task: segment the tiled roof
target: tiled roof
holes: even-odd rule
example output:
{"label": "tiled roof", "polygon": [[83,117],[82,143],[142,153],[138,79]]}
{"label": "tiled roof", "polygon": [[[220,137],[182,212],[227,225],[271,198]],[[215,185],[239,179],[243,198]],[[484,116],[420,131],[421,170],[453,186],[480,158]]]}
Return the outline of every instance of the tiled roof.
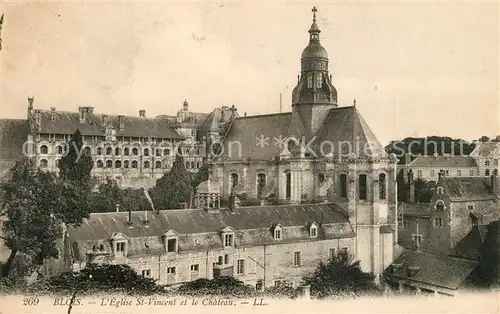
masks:
{"label": "tiled roof", "polygon": [[[73,134],[78,128],[83,135],[105,135],[105,124],[102,114],[87,113],[86,123],[80,123],[79,117],[79,113],[75,112],[40,110],[40,133],[65,134]],[[124,130],[120,131],[119,119],[117,115],[108,115],[108,122],[114,127],[117,136],[136,137],[176,138],[182,138],[175,130],[167,119],[124,116]],[[55,120],[53,123],[50,116],[55,114]]]}
{"label": "tiled roof", "polygon": [[0,159],[7,160],[16,160],[23,156],[23,145],[27,140],[29,132],[29,125],[27,119],[0,119]]}
{"label": "tiled roof", "polygon": [[[442,255],[435,255],[418,251],[409,250],[405,250],[392,264],[403,264],[397,269],[391,268],[387,270],[387,275],[394,278],[423,283],[431,285],[455,290],[459,288],[461,284],[472,271],[477,267],[478,263],[470,260],[460,259]],[[421,269],[411,276],[408,276],[407,267],[418,266]]]}
{"label": "tiled roof", "polygon": [[486,226],[474,226],[470,232],[462,239],[459,241],[453,249],[451,255],[456,257],[469,259],[474,260],[479,260],[481,246],[484,240],[484,236],[486,228]]}
{"label": "tiled roof", "polygon": [[500,202],[496,201],[498,202],[494,202],[488,206],[487,206],[479,211],[479,213],[481,217],[481,223],[485,225],[487,225],[494,221],[499,220],[500,218]]}
{"label": "tiled roof", "polygon": [[398,206],[398,212],[404,215],[405,216],[428,217],[429,217],[432,209],[430,204],[425,204],[417,203],[413,204],[403,203],[399,205]]}
{"label": "tiled roof", "polygon": [[445,193],[449,196],[452,201],[483,200],[493,199],[494,197],[491,190],[491,179],[486,177],[449,177],[445,176],[441,178],[438,184],[442,186]]}
{"label": "tiled roof", "polygon": [[[247,158],[259,160],[268,160],[272,157],[280,156],[284,149],[278,145],[275,139],[284,139],[294,136],[298,136],[298,122],[291,112],[267,115],[243,117],[235,119],[226,137],[222,159],[242,159]],[[355,107],[351,106],[331,109],[327,114],[323,124],[315,135],[315,139],[309,147],[319,156],[322,154],[327,155],[332,152],[334,156],[339,156],[339,151],[348,147],[345,143],[351,143],[352,152],[356,153],[360,157],[387,157],[386,152]],[[242,153],[238,155],[238,145],[233,143],[239,143]],[[265,140],[262,145],[258,145],[260,139]],[[320,145],[328,140],[328,145]],[[342,152],[343,156],[347,156],[347,152]],[[230,155],[228,147],[232,148]]]}
{"label": "tiled roof", "polygon": [[411,167],[436,167],[451,168],[455,167],[464,168],[473,167],[477,167],[477,164],[474,158],[467,156],[444,156],[440,155],[436,156],[420,155],[415,158],[409,165]]}
{"label": "tiled roof", "polygon": [[[74,248],[80,255],[84,254],[91,244],[101,240],[104,245],[109,245],[109,240],[115,234],[120,233],[129,239],[130,249],[128,254],[150,254],[164,249],[162,243],[162,236],[171,229],[179,235],[179,250],[184,252],[204,250],[223,247],[221,233],[224,228],[229,226],[235,230],[235,245],[242,247],[276,243],[290,243],[302,241],[310,241],[308,226],[313,222],[321,224],[318,239],[326,238],[330,239],[335,238],[353,237],[354,233],[344,212],[334,204],[312,204],[308,205],[251,207],[236,208],[234,212],[224,209],[216,211],[194,210],[165,210],[158,213],[148,212],[148,228],[142,221],[145,216],[145,212],[132,212],[132,223],[130,227],[127,223],[129,212],[92,214],[78,227],[68,227],[68,234]],[[274,240],[270,228],[279,222],[284,230],[282,240]],[[144,243],[149,244],[146,251]]]}
{"label": "tiled roof", "polygon": [[485,142],[481,143],[478,143],[471,155],[476,156],[484,157],[488,157],[494,153],[496,151],[500,151],[500,142]]}

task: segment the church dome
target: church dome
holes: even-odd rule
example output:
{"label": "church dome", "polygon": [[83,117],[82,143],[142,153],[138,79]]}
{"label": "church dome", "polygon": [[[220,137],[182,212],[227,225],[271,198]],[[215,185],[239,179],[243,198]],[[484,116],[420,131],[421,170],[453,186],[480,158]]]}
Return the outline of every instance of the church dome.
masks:
{"label": "church dome", "polygon": [[328,59],[328,55],[326,49],[319,43],[310,43],[303,51],[301,57],[301,59],[319,58]]}

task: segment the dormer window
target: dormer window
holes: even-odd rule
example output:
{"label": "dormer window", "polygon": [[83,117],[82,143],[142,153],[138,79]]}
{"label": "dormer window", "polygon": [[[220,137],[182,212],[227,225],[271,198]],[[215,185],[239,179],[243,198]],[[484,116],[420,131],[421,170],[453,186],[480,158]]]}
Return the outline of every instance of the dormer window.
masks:
{"label": "dormer window", "polygon": [[123,234],[119,233],[115,233],[112,237],[113,246],[112,246],[114,251],[114,255],[120,257],[125,257],[127,254],[128,245],[127,244],[127,239]]}
{"label": "dormer window", "polygon": [[444,205],[443,201],[439,200],[436,203],[435,207],[436,211],[444,211]]}
{"label": "dormer window", "polygon": [[115,251],[116,255],[120,255],[124,256],[125,254],[125,242],[116,242]]}
{"label": "dormer window", "polygon": [[178,251],[178,240],[179,236],[178,235],[175,231],[171,230],[169,230],[163,235],[164,239],[164,243],[165,249],[167,253],[177,253]]}
{"label": "dormer window", "polygon": [[280,226],[279,224],[275,226],[273,234],[274,234],[274,240],[281,240],[282,238],[282,229],[281,224]]}
{"label": "dormer window", "polygon": [[314,238],[317,237],[318,229],[317,225],[316,223],[312,223],[309,229],[309,233],[310,237]]}
{"label": "dormer window", "polygon": [[231,227],[227,227],[222,230],[222,238],[224,246],[225,247],[233,247],[234,245],[234,231]]}

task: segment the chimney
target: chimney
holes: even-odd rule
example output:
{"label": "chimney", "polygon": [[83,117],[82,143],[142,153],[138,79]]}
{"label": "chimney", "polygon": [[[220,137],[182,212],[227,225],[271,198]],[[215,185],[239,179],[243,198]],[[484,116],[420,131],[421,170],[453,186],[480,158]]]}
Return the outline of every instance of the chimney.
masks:
{"label": "chimney", "polygon": [[413,175],[411,168],[408,173],[408,177],[409,193],[408,202],[411,204],[415,203],[415,185]]}
{"label": "chimney", "polygon": [[116,212],[120,212],[120,205],[118,202],[116,205]]}
{"label": "chimney", "polygon": [[37,126],[38,131],[39,130],[41,126],[41,115],[40,110],[35,110],[35,114],[34,112],[35,118],[35,122]]}
{"label": "chimney", "polygon": [[183,109],[184,111],[188,111],[188,103],[186,99],[185,100],[183,103]]}
{"label": "chimney", "polygon": [[121,115],[118,116],[119,123],[119,127],[120,131],[124,131],[124,120],[125,116]]}
{"label": "chimney", "polygon": [[34,96],[33,98],[33,96],[29,96],[28,98],[28,102],[29,104],[28,109],[33,109]]}
{"label": "chimney", "polygon": [[130,207],[129,206],[128,213],[128,224],[131,225],[132,223],[132,215]]}
{"label": "chimney", "polygon": [[82,124],[86,122],[87,108],[85,107],[79,107],[79,119],[81,124],[82,122]]}
{"label": "chimney", "polygon": [[56,109],[55,107],[51,107],[51,112],[50,114],[52,123],[53,122],[55,122],[55,116],[56,118],[55,112],[56,114]]}
{"label": "chimney", "polygon": [[234,103],[231,107],[231,118],[234,118],[237,110],[234,105]]}
{"label": "chimney", "polygon": [[102,114],[102,125],[105,127],[107,127],[108,121],[108,115],[106,114]]}
{"label": "chimney", "polygon": [[142,109],[140,110],[139,111],[139,116],[144,118],[145,116],[146,111]]}

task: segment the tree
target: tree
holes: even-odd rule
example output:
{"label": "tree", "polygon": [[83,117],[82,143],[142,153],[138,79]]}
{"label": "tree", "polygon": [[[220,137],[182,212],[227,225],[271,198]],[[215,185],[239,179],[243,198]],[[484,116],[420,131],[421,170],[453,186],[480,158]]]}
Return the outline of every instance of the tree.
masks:
{"label": "tree", "polygon": [[101,183],[98,187],[96,191],[92,193],[92,212],[111,212],[116,210],[116,204],[124,204],[124,194],[116,181],[110,178],[106,178],[105,182]]}
{"label": "tree", "polygon": [[489,142],[490,140],[491,139],[487,136],[481,136],[478,140],[481,142]]}
{"label": "tree", "polygon": [[192,187],[191,178],[184,165],[184,161],[182,156],[179,151],[170,171],[165,174],[161,178],[157,180],[156,185],[151,191],[152,198],[157,210],[164,209],[177,209],[181,208],[181,204],[190,202]]}
{"label": "tree", "polygon": [[500,282],[500,219],[491,223],[487,226],[487,230],[484,241],[480,250],[480,257],[479,276],[481,283],[488,287],[489,287],[493,284]]}
{"label": "tree", "polygon": [[379,291],[374,281],[375,276],[371,273],[366,273],[361,270],[359,261],[353,262],[353,257],[344,251],[339,251],[328,263],[320,262],[314,273],[302,279],[306,285],[310,285],[311,295],[319,298],[323,298],[331,296],[341,296],[371,294],[377,294]]}
{"label": "tree", "polygon": [[415,202],[420,203],[430,203],[432,195],[430,183],[427,181],[419,178],[415,180],[414,179],[414,184]]}
{"label": "tree", "polygon": [[3,186],[4,192],[4,201],[2,205],[6,212],[7,219],[3,227],[5,244],[11,251],[10,255],[2,270],[2,276],[7,277],[10,272],[16,253],[24,253],[30,257],[34,266],[39,265],[47,258],[54,258],[58,257],[57,240],[62,237],[62,222],[72,216],[65,213],[66,205],[66,200],[62,189],[55,174],[34,169],[28,161],[17,162],[12,171],[12,178]]}
{"label": "tree", "polygon": [[255,292],[254,287],[245,284],[239,280],[232,277],[221,276],[213,279],[207,279],[203,278],[182,284],[177,290],[177,294],[195,297],[207,296],[212,295],[220,297],[222,296],[245,297],[252,296]]}

